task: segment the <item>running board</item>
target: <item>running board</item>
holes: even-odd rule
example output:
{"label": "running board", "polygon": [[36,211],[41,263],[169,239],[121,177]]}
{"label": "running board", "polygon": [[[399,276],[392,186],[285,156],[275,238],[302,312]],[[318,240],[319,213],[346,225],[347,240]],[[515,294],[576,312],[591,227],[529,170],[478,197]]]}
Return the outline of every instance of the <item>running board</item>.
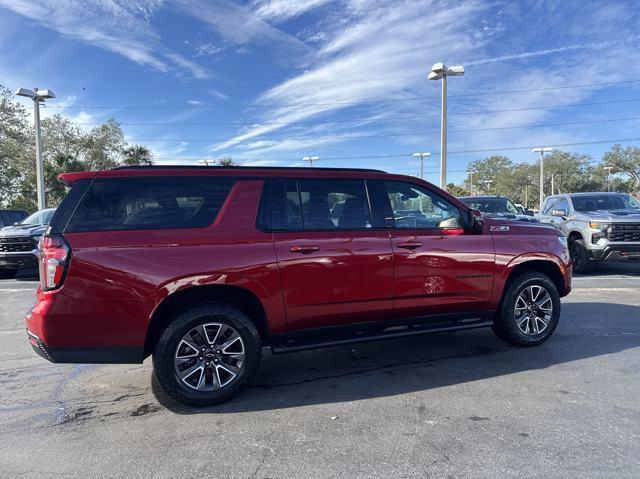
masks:
{"label": "running board", "polygon": [[400,337],[441,332],[465,330],[491,326],[493,322],[493,312],[476,313],[466,315],[459,314],[425,318],[414,318],[406,320],[354,324],[349,326],[320,328],[289,333],[273,336],[271,347],[274,354],[279,354],[356,343],[368,342]]}

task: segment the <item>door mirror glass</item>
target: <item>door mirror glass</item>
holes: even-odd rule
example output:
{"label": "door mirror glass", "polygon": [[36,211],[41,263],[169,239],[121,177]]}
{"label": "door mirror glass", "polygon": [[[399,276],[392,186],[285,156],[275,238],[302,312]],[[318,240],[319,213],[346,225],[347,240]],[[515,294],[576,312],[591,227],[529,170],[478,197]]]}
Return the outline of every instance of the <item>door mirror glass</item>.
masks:
{"label": "door mirror glass", "polygon": [[566,217],[567,216],[567,212],[565,210],[561,209],[555,209],[553,210],[552,211],[552,216],[562,217]]}

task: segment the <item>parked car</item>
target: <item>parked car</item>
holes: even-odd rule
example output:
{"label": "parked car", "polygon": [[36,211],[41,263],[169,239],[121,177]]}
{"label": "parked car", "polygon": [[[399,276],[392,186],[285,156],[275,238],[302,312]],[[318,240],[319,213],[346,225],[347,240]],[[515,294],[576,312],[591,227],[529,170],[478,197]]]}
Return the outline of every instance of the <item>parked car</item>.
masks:
{"label": "parked car", "polygon": [[499,218],[529,222],[539,222],[539,220],[533,217],[533,213],[529,210],[521,210],[508,198],[504,196],[464,196],[458,198],[473,209],[481,211],[485,215],[494,218]]}
{"label": "parked car", "polygon": [[36,268],[38,261],[38,241],[47,228],[55,209],[45,209],[39,211],[16,223],[11,226],[5,227],[0,230],[0,278],[6,279],[14,277],[19,269],[28,268]]}
{"label": "parked car", "polygon": [[627,194],[617,193],[592,192],[548,196],[538,217],[542,222],[552,224],[564,233],[568,238],[570,251],[575,271],[579,273],[590,273],[597,262],[640,259],[640,201]]}
{"label": "parked car", "polygon": [[21,221],[28,216],[27,212],[23,210],[11,209],[4,209],[0,211],[0,229],[4,227],[9,226]]}
{"label": "parked car", "polygon": [[[571,290],[571,265],[565,238],[557,229],[544,225],[484,218],[456,198],[422,180],[373,170],[306,168],[177,167],[146,167],[63,174],[60,179],[71,189],[53,217],[49,230],[41,242],[41,281],[36,303],[26,318],[29,341],[38,353],[53,362],[109,363],[139,363],[152,354],[155,374],[160,385],[177,400],[199,407],[227,400],[245,387],[258,368],[263,345],[278,353],[422,333],[491,327],[502,340],[518,346],[535,346],[549,339],[559,321],[561,298]],[[338,218],[330,217],[337,204],[342,204]]]}

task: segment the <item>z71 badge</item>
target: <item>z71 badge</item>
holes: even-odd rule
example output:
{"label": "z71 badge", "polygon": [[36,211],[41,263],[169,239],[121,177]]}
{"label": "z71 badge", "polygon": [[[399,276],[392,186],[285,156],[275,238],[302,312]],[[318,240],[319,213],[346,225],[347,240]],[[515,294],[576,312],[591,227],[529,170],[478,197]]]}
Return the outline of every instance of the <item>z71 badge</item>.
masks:
{"label": "z71 badge", "polygon": [[509,231],[511,227],[502,225],[500,226],[492,226],[490,227],[490,231]]}

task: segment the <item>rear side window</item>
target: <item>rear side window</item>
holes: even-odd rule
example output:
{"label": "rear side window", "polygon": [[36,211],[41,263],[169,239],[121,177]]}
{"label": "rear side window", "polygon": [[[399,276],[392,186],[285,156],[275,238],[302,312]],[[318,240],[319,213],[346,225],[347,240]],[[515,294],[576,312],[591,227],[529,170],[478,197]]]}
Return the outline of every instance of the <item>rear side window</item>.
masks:
{"label": "rear side window", "polygon": [[210,177],[136,177],[138,178],[97,179],[90,185],[65,228],[67,232],[191,228],[206,227],[214,221],[228,195],[234,181],[229,179]]}
{"label": "rear side window", "polygon": [[265,229],[293,231],[298,230],[333,230],[364,229],[372,227],[368,196],[364,179],[301,179],[299,180],[279,180],[269,181],[266,188],[260,222]]}

